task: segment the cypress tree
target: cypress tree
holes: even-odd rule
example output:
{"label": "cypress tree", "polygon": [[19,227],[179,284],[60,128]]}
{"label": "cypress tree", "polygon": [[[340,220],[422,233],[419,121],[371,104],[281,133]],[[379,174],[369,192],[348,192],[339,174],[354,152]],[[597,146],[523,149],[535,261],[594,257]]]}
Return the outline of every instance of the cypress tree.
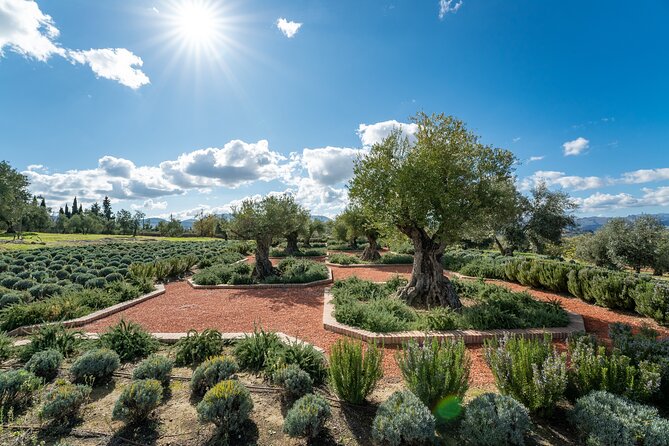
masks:
{"label": "cypress tree", "polygon": [[72,208],[72,215],[76,215],[78,212],[79,208],[76,196],[75,196],[73,201]]}
{"label": "cypress tree", "polygon": [[69,218],[73,215],[70,212],[70,211],[67,204],[65,206],[65,215],[68,219]]}
{"label": "cypress tree", "polygon": [[108,221],[112,219],[113,215],[111,204],[110,200],[108,196],[105,196],[102,206],[103,208],[103,214],[104,218]]}
{"label": "cypress tree", "polygon": [[46,208],[45,200],[42,196],[40,206],[44,208]]}

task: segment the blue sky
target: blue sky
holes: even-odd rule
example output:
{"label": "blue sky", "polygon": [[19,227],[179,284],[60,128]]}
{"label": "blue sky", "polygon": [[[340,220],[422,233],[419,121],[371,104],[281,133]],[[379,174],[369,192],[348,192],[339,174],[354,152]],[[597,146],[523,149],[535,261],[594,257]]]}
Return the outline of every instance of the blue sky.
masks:
{"label": "blue sky", "polygon": [[517,171],[519,186],[527,188],[543,177],[551,187],[567,190],[581,204],[580,215],[624,215],[643,212],[667,212],[669,204],[669,60],[667,56],[669,4],[662,1],[626,2],[454,0],[389,1],[127,0],[0,0],[0,157],[31,177],[33,192],[47,196],[47,203],[56,209],[77,195],[86,205],[109,194],[115,207],[141,209],[149,215],[191,216],[200,210],[222,212],[245,197],[289,190],[316,214],[334,215],[344,207],[353,157],[398,124],[410,136],[409,117],[418,111],[443,112],[462,118],[486,143],[512,150],[521,161]]}

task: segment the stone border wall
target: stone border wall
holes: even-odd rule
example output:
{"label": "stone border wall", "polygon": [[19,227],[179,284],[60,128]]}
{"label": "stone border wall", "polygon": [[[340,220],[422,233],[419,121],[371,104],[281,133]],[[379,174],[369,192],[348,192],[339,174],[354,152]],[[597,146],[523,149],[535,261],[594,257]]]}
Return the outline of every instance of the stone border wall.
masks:
{"label": "stone border wall", "polygon": [[257,289],[283,289],[304,288],[330,284],[334,281],[332,269],[327,267],[328,273],[328,278],[316,281],[306,283],[268,284],[228,285],[230,284],[209,285],[197,285],[190,278],[186,280],[190,286],[195,289],[225,289],[234,290]]}
{"label": "stone border wall", "polygon": [[143,295],[137,298],[108,307],[78,318],[69,320],[62,322],[50,322],[39,324],[18,327],[7,333],[11,336],[17,336],[30,334],[36,331],[40,328],[47,325],[61,324],[68,328],[73,328],[80,327],[97,320],[119,312],[165,293],[165,286],[162,284],[157,284],[152,292]]}
{"label": "stone border wall", "polygon": [[374,341],[387,346],[394,345],[401,345],[411,340],[415,340],[421,342],[427,339],[463,339],[466,344],[481,344],[487,339],[501,338],[505,335],[518,335],[528,338],[543,338],[544,334],[549,334],[555,342],[565,340],[571,333],[586,332],[582,316],[568,311],[569,324],[565,327],[522,329],[465,330],[457,330],[426,332],[422,331],[408,331],[389,333],[376,333],[337,322],[334,316],[333,296],[328,288],[324,291],[323,326],[326,330],[367,342]]}

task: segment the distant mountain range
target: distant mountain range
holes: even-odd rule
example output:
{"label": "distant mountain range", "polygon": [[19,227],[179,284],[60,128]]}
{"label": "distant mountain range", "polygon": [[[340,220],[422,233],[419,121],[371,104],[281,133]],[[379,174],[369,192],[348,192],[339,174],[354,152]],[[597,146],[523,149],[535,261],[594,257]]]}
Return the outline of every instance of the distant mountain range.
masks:
{"label": "distant mountain range", "polygon": [[[153,227],[157,226],[159,222],[163,221],[164,223],[167,219],[156,217],[151,217],[144,220],[147,222]],[[193,229],[191,228],[196,220],[197,219],[191,218],[190,219],[182,220],[181,223],[184,229],[187,230]],[[320,215],[315,215],[311,217],[324,223],[331,220],[329,217]],[[230,220],[231,214],[222,214],[218,215]]]}
{"label": "distant mountain range", "polygon": [[[613,218],[614,217],[584,217],[576,219],[578,230],[578,232],[594,232]],[[646,214],[657,217],[661,221],[663,225],[669,227],[669,213],[660,213],[658,214]],[[633,221],[644,214],[636,214],[634,215],[630,215],[624,218],[630,221]]]}

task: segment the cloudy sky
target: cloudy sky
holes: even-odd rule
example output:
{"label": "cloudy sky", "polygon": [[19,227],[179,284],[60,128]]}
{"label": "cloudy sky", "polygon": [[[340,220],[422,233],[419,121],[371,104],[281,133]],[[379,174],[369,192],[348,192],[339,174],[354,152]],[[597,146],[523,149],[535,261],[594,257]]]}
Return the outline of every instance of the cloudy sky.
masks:
{"label": "cloudy sky", "polygon": [[418,111],[443,112],[462,118],[486,143],[512,150],[518,158],[518,185],[526,191],[539,180],[569,192],[581,204],[580,215],[622,215],[669,210],[669,65],[666,27],[669,5],[665,1],[609,2],[506,0],[337,1],[317,0],[70,0],[66,1],[0,0],[0,156],[30,177],[33,193],[44,195],[53,209],[70,202],[75,195],[86,205],[109,195],[115,208],[141,209],[152,217],[175,214],[183,218],[199,212],[222,212],[246,197],[289,190],[315,214],[334,215],[344,207],[353,158],[398,126],[409,136],[416,130],[408,118]]}

